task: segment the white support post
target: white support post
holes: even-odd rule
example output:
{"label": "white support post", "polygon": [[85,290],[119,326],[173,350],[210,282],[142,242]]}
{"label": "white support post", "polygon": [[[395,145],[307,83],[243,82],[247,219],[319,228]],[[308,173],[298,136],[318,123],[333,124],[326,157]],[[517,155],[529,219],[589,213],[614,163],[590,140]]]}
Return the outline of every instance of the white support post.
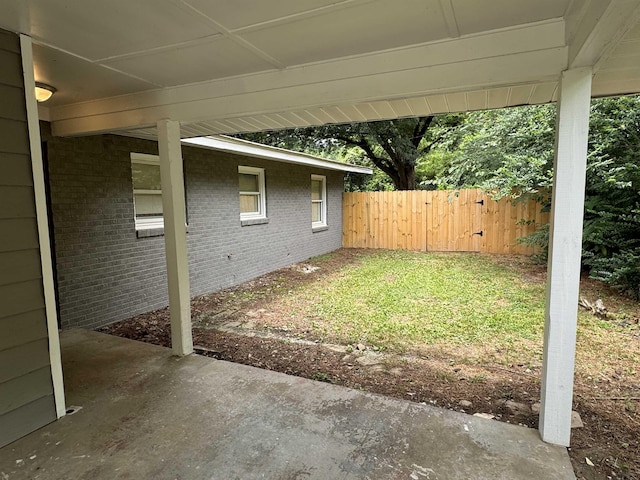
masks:
{"label": "white support post", "polygon": [[539,426],[542,439],[548,443],[569,446],[570,438],[578,303],[587,151],[592,72],[590,67],[563,71],[560,86],[556,132],[556,145],[551,217],[545,323],[540,422]]}
{"label": "white support post", "polygon": [[162,120],[157,123],[164,223],[164,230],[171,325],[172,349],[174,354],[179,356],[190,355],[193,351],[193,346],[191,326],[189,271],[186,241],[186,224],[185,199],[183,173],[183,163],[181,151],[180,128],[179,121]]}
{"label": "white support post", "polygon": [[20,40],[28,125],[37,223],[39,242],[48,336],[51,372],[57,418],[63,417],[66,412],[60,342],[59,337],[52,258],[45,188],[45,183],[38,112],[35,96],[35,82],[33,62],[33,51],[31,38],[25,35],[20,35]]}

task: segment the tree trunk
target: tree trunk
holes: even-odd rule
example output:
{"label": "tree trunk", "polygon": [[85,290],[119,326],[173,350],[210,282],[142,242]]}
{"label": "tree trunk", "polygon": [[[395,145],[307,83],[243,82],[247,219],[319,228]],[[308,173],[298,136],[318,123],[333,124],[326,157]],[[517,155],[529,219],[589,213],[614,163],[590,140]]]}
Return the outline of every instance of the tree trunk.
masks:
{"label": "tree trunk", "polygon": [[394,186],[396,190],[415,190],[416,188],[415,167],[406,165],[401,165],[398,169],[397,175],[391,176]]}

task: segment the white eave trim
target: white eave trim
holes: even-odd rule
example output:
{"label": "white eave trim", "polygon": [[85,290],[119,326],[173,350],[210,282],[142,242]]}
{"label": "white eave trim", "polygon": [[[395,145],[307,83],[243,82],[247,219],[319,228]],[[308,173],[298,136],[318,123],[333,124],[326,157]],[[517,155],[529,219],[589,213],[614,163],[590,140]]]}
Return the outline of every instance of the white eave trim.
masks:
{"label": "white eave trim", "polygon": [[308,166],[330,170],[367,174],[372,174],[372,170],[369,168],[325,159],[302,153],[287,150],[275,147],[263,145],[257,143],[221,135],[217,136],[199,137],[181,140],[184,145],[188,145],[263,159]]}

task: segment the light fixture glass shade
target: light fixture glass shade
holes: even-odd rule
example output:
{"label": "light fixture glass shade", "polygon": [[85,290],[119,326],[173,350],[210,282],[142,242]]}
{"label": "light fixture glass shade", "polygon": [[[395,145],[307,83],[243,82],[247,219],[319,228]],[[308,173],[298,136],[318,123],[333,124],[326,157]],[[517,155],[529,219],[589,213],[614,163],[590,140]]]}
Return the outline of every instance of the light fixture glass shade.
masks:
{"label": "light fixture glass shade", "polygon": [[49,85],[40,82],[36,82],[35,91],[36,100],[39,102],[44,102],[48,100],[53,94],[56,90],[55,88]]}

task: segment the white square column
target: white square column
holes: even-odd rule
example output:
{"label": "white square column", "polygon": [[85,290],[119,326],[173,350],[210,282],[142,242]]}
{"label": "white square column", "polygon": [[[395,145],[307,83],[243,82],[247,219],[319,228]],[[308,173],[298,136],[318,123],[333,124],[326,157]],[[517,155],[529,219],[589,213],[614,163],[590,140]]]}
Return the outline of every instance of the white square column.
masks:
{"label": "white square column", "polygon": [[25,35],[20,35],[20,41],[24,81],[27,118],[29,133],[33,182],[41,264],[49,347],[49,351],[52,381],[57,418],[61,418],[66,414],[66,410],[64,386],[55,292],[52,254],[50,244],[50,235],[44,172],[37,102],[34,95],[35,85],[32,39]]}
{"label": "white square column", "polygon": [[565,446],[569,446],[570,439],[579,288],[580,275],[588,134],[591,91],[592,69],[588,67],[564,71],[561,78],[556,129],[556,144],[549,244],[548,278],[546,288],[546,301],[540,419],[539,426],[542,439],[546,442]]}
{"label": "white square column", "polygon": [[157,123],[160,165],[166,258],[171,326],[172,349],[174,354],[180,356],[191,354],[193,350],[190,304],[190,288],[187,249],[186,242],[186,220],[183,169],[183,162],[181,153],[180,126],[178,121],[162,120]]}

